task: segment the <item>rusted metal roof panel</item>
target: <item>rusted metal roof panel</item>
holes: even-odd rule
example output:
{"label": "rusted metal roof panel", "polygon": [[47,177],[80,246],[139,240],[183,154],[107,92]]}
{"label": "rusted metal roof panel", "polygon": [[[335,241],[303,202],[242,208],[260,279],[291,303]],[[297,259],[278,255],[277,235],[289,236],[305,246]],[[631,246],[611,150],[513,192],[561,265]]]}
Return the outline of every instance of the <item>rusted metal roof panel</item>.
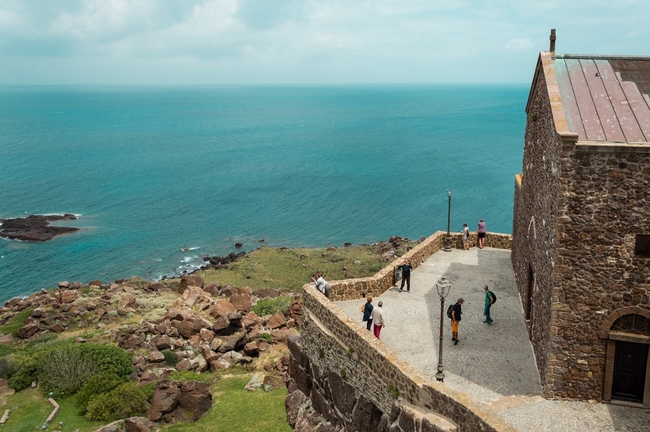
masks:
{"label": "rusted metal roof panel", "polygon": [[626,81],[622,81],[622,87],[629,103],[635,115],[635,117],[645,137],[645,142],[650,142],[650,108],[645,99],[634,82]]}
{"label": "rusted metal roof panel", "polygon": [[625,94],[620,81],[614,70],[609,62],[605,60],[595,60],[594,62],[602,79],[603,84],[619,123],[625,138],[621,141],[632,142],[645,142],[646,138],[643,133]]}
{"label": "rusted metal roof panel", "polygon": [[602,141],[606,139],[590,90],[579,59],[566,59],[567,68],[581,117],[581,122],[584,127],[586,135],[584,139],[595,141]]}
{"label": "rusted metal roof panel", "polygon": [[650,142],[650,64],[650,58],[634,57],[590,56],[558,55],[552,63],[557,79],[567,123],[571,131],[578,134],[580,140],[616,142]]}
{"label": "rusted metal roof panel", "polygon": [[626,140],[610,99],[606,91],[603,79],[596,65],[594,60],[588,59],[580,60],[580,61],[588,88],[595,106],[598,117],[605,136],[605,141],[625,142]]}
{"label": "rusted metal roof panel", "polygon": [[562,102],[565,113],[568,126],[571,131],[578,134],[581,139],[586,139],[586,132],[582,123],[582,121],[567,68],[566,63],[563,59],[561,59],[554,62],[554,69],[559,89],[561,94]]}

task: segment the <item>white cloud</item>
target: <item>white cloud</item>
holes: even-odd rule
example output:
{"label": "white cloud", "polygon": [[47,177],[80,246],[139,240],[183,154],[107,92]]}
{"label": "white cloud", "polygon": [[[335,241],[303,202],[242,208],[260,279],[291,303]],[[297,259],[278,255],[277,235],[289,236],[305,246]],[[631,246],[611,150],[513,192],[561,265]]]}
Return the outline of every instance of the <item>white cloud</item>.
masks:
{"label": "white cloud", "polygon": [[534,43],[528,38],[516,38],[512,39],[505,45],[506,49],[513,51],[521,51],[533,49],[539,46],[539,44]]}
{"label": "white cloud", "polygon": [[[542,3],[529,0],[446,0],[362,0],[353,2],[342,0],[97,0],[41,1],[38,8],[29,0],[0,0],[0,64],[10,66],[0,68],[0,83],[150,83],[181,84],[326,82],[527,82],[538,50],[547,49],[550,27],[558,28],[558,52],[649,54],[650,32],[644,21],[650,13],[650,1],[629,0],[626,7],[604,1],[575,0],[569,4],[564,0],[548,0]],[[620,32],[622,23],[634,31]]]}

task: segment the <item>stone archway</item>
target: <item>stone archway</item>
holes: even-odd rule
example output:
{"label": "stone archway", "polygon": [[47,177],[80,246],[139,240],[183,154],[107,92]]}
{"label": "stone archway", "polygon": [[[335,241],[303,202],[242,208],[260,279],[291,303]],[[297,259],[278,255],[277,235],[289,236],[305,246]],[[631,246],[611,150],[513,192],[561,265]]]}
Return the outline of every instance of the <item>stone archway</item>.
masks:
{"label": "stone archway", "polygon": [[650,406],[650,311],[636,307],[632,307],[616,310],[606,319],[601,328],[601,337],[607,339],[607,349],[604,386],[603,391],[603,401],[615,401]]}

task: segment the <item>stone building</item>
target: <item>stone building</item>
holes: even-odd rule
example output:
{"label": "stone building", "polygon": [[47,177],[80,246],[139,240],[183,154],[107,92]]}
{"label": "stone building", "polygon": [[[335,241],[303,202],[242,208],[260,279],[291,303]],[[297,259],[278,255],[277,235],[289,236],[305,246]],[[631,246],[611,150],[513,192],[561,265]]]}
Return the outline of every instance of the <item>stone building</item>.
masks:
{"label": "stone building", "polygon": [[526,108],[527,118],[522,172],[515,179],[512,261],[543,386],[547,397],[589,399],[650,406],[650,305],[648,301],[650,286],[650,98],[650,57],[563,55],[554,53],[554,31],[550,50],[540,52]]}

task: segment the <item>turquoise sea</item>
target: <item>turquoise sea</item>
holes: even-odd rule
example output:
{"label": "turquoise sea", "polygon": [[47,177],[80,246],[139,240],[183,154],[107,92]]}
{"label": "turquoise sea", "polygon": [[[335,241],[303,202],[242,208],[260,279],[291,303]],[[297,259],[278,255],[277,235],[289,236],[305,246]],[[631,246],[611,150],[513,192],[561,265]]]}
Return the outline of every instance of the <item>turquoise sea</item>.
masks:
{"label": "turquoise sea", "polygon": [[514,177],[521,169],[528,86],[422,86],[156,87],[0,87],[0,218],[67,212],[81,215],[79,220],[68,224],[84,230],[43,243],[0,240],[0,301],[55,286],[59,280],[87,282],[97,278],[105,282],[137,275],[153,279],[195,269],[205,255],[227,255],[239,241],[246,252],[259,247],[258,239],[265,239],[265,245],[314,247],[383,241],[395,234],[415,239],[447,228],[447,188],[452,190],[451,230],[460,231],[465,221],[473,230],[480,218],[485,219],[489,231],[511,233]]}

